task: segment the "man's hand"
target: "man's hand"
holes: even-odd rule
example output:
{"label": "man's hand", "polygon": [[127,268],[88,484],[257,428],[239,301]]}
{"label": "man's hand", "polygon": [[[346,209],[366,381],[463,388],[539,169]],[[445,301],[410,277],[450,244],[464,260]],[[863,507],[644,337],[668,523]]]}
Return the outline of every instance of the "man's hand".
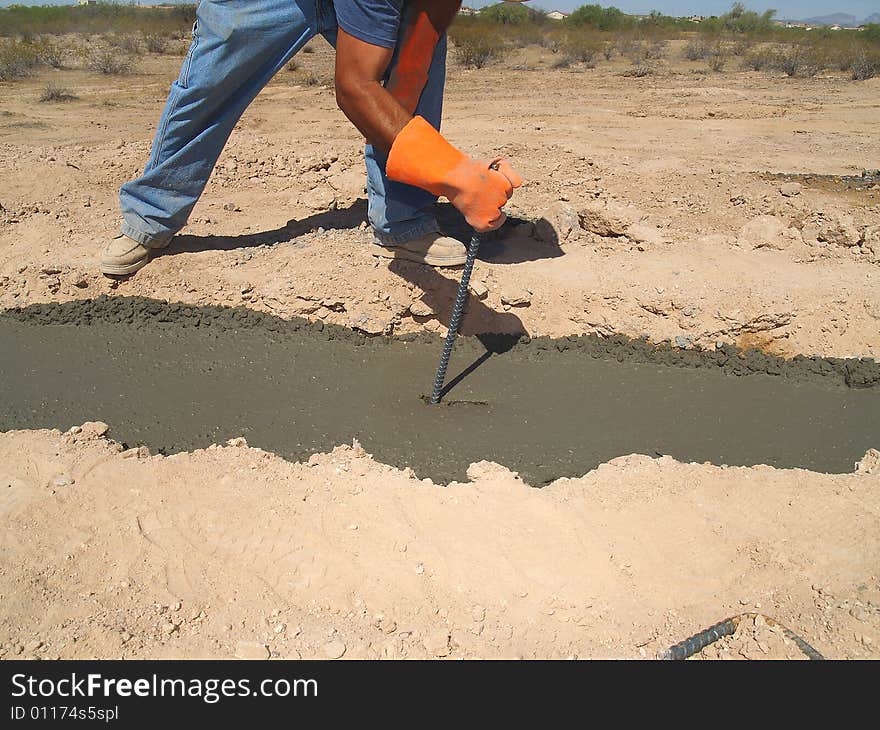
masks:
{"label": "man's hand", "polygon": [[423,188],[437,195],[444,195],[463,214],[470,225],[480,233],[499,228],[507,218],[501,209],[511,197],[513,190],[523,183],[508,163],[500,158],[491,160],[475,161],[452,146],[423,118],[417,116],[410,121],[398,135],[389,154],[385,170],[389,178]]}

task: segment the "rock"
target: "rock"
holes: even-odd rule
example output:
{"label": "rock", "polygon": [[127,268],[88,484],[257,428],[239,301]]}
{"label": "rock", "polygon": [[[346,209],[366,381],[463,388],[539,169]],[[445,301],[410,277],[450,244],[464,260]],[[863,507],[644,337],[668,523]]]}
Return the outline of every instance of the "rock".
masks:
{"label": "rock", "polygon": [[531,292],[527,289],[516,287],[504,288],[501,293],[501,303],[511,306],[528,306],[531,301]]}
{"label": "rock", "polygon": [[236,644],[235,653],[235,657],[240,659],[257,660],[264,660],[269,658],[270,653],[267,645],[256,642],[246,641],[240,641]]}
{"label": "rock", "polygon": [[478,299],[482,300],[486,298],[488,294],[488,288],[483,282],[479,281],[470,281],[469,288],[472,294]]}
{"label": "rock", "polygon": [[35,639],[30,641],[24,645],[23,650],[26,653],[31,654],[35,652],[43,646],[43,642],[39,639]]}
{"label": "rock", "polygon": [[644,216],[640,211],[611,202],[603,203],[598,201],[589,203],[578,211],[581,228],[592,233],[605,237],[612,237],[625,236],[632,225],[642,220]]}
{"label": "rock", "polygon": [[572,207],[562,202],[555,202],[542,213],[540,219],[535,222],[534,233],[539,240],[551,243],[561,243],[569,239],[577,238],[581,233],[581,227],[579,215]]}
{"label": "rock", "polygon": [[81,429],[78,435],[82,440],[94,439],[102,437],[108,433],[110,427],[106,423],[98,421],[96,422],[86,422],[79,428]]}
{"label": "rock", "polygon": [[880,226],[867,226],[863,231],[861,237],[861,248],[880,260]]}
{"label": "rock", "polygon": [[349,198],[353,198],[358,197],[364,193],[365,189],[365,172],[360,168],[356,166],[347,170],[331,176],[327,181],[342,197]]}
{"label": "rock", "polygon": [[661,245],[665,243],[666,239],[663,233],[657,228],[653,226],[644,224],[635,224],[630,226],[626,234],[629,239],[636,243],[642,243],[652,245]]}
{"label": "rock", "polygon": [[377,623],[378,627],[382,632],[386,634],[390,634],[394,633],[397,629],[396,621],[390,618],[383,617]]}
{"label": "rock", "polygon": [[237,212],[241,210],[234,202],[228,202],[223,204],[223,210],[230,212]]}
{"label": "rock", "polygon": [[782,249],[784,242],[783,232],[787,229],[786,224],[780,219],[775,216],[763,215],[755,218],[743,226],[739,231],[738,239],[741,246],[755,248],[767,248]]}
{"label": "rock", "polygon": [[336,208],[336,197],[332,189],[318,186],[301,195],[299,202],[304,206],[312,210],[321,211],[331,210]]}
{"label": "rock", "polygon": [[675,337],[675,344],[677,348],[683,349],[687,349],[693,347],[693,341],[691,336],[687,335],[683,336],[680,335]]}
{"label": "rock", "polygon": [[51,485],[54,487],[64,487],[71,486],[76,482],[73,478],[66,474],[59,474],[51,479]]}
{"label": "rock", "polygon": [[244,437],[237,437],[230,439],[226,442],[227,446],[241,448],[245,448],[249,445]]}
{"label": "rock", "polygon": [[823,241],[830,244],[845,247],[850,247],[859,245],[862,237],[855,225],[851,216],[843,213],[835,213],[827,220],[820,222],[817,237],[818,241]]}
{"label": "rock", "polygon": [[432,317],[435,313],[433,308],[422,300],[419,299],[412,302],[409,308],[410,314],[414,317]]}
{"label": "rock", "polygon": [[347,648],[344,642],[338,639],[334,639],[324,645],[322,649],[324,656],[328,659],[340,659],[345,653]]}
{"label": "rock", "polygon": [[431,632],[423,638],[423,644],[426,650],[431,656],[438,657],[447,657],[450,651],[449,643],[450,635],[448,630],[444,629]]}
{"label": "rock", "polygon": [[855,464],[856,469],[856,473],[863,474],[880,474],[880,452],[876,449],[872,448],[867,451],[865,455],[860,461]]}
{"label": "rock", "polygon": [[788,182],[781,185],[780,184],[779,191],[784,197],[793,197],[799,195],[802,187],[800,183],[794,182]]}

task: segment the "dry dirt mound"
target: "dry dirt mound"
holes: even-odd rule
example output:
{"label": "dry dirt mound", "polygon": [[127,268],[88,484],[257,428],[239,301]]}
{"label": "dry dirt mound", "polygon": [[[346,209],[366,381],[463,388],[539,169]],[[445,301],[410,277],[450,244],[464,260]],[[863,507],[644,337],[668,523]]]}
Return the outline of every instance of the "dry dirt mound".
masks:
{"label": "dry dirt mound", "polygon": [[[469,467],[469,482],[441,486],[376,462],[356,444],[294,464],[241,443],[166,457],[123,448],[105,437],[106,425],[87,424],[64,435],[56,431],[14,431],[0,435],[0,506],[3,561],[0,570],[0,655],[44,657],[646,657],[725,617],[753,610],[780,620],[828,657],[877,657],[880,638],[880,585],[876,571],[880,554],[880,454],[871,451],[852,475],[824,475],[798,470],[724,468],[636,456],[618,458],[578,479],[561,479],[540,491],[526,486],[509,470],[487,461]],[[737,634],[704,651],[705,656],[787,657],[797,651],[782,638],[743,624]]]}

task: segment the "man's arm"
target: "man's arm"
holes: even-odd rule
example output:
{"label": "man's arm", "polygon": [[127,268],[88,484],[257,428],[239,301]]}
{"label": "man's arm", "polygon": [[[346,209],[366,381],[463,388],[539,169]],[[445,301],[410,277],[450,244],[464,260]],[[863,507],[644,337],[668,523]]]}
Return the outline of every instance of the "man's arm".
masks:
{"label": "man's arm", "polygon": [[369,143],[386,153],[390,151],[395,138],[412,118],[412,113],[407,111],[381,83],[393,55],[393,50],[370,44],[347,33],[340,28],[338,32],[335,74],[335,85],[337,104]]}
{"label": "man's arm", "polygon": [[[489,231],[500,227],[506,218],[501,209],[522,181],[504,160],[475,161],[454,148],[424,118],[416,117],[381,83],[394,51],[359,40],[340,28],[337,38],[336,71],[336,98],[340,108],[370,143],[388,154],[386,173],[390,179],[420,187],[435,194],[447,197],[477,231]],[[426,78],[437,40],[426,48],[419,42],[411,47],[417,51],[412,58],[413,64],[395,88],[409,90],[401,97],[414,109],[424,84],[418,85],[421,67]],[[437,5],[448,9],[449,0],[438,0]],[[422,17],[433,23],[429,13],[423,12]],[[421,5],[427,0],[415,0]]]}

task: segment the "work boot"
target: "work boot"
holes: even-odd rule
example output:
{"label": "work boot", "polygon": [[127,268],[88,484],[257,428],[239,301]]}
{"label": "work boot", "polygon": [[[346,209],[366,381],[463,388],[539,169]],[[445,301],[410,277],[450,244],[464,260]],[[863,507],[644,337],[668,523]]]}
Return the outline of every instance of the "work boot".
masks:
{"label": "work boot", "polygon": [[376,239],[371,247],[371,253],[376,256],[395,259],[402,259],[432,266],[449,267],[462,265],[466,262],[467,252],[465,245],[452,237],[445,236],[438,232],[433,232],[420,237],[398,244],[382,245]]}
{"label": "work boot", "polygon": [[123,234],[119,234],[111,240],[102,252],[101,261],[101,270],[103,274],[111,276],[122,276],[132,274],[147,264],[153,248],[163,248],[168,245],[156,247],[150,247],[143,245]]}

